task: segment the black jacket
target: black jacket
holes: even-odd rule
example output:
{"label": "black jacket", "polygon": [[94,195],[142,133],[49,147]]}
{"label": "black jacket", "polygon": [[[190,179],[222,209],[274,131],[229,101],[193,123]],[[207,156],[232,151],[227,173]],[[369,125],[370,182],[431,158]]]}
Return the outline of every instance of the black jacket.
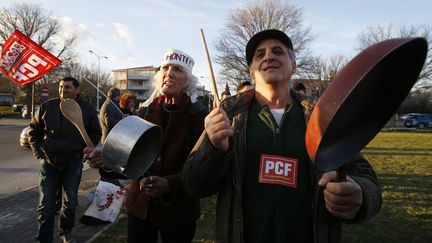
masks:
{"label": "black jacket", "polygon": [[113,127],[123,118],[123,114],[120,109],[119,106],[119,102],[113,99],[111,103],[109,98],[108,97],[102,106],[100,112],[100,123],[102,131],[102,135],[101,142],[104,143],[108,134]]}
{"label": "black jacket", "polygon": [[[32,119],[29,125],[30,129],[29,130],[30,144],[34,154],[38,158],[46,159],[51,163],[58,166],[62,166],[62,162],[66,160],[70,156],[76,156],[81,157],[83,148],[87,146],[78,130],[70,121],[65,118],[60,110],[60,98],[56,98],[50,100],[43,104],[39,110]],[[84,126],[89,136],[94,144],[98,143],[101,135],[101,131],[96,111],[92,104],[84,100],[77,98],[76,100],[82,110],[82,114]]]}
{"label": "black jacket", "polygon": [[132,181],[125,203],[129,213],[130,213],[142,219],[148,218],[154,225],[169,227],[174,227],[194,222],[199,218],[199,200],[188,195],[183,187],[180,172],[191,149],[204,129],[204,118],[208,114],[207,107],[200,102],[192,103],[187,95],[184,95],[177,105],[177,110],[168,113],[165,122],[164,115],[163,101],[165,97],[161,96],[154,100],[144,112],[144,118],[150,122],[160,125],[164,130],[163,142],[160,154],[147,173],[149,175],[156,175],[167,179],[170,187],[170,192],[163,196],[161,203],[154,200],[150,200],[150,196],[140,189],[139,180]]}
{"label": "black jacket", "polygon": [[[219,241],[225,243],[243,243],[243,216],[242,203],[243,183],[246,153],[246,134],[248,111],[254,95],[254,90],[250,90],[224,100],[220,105],[226,112],[232,122],[232,126],[235,132],[230,142],[230,149],[226,152],[217,151],[213,146],[204,131],[191,153],[183,169],[183,181],[185,187],[192,195],[203,198],[218,193],[216,216],[216,233]],[[317,190],[315,186],[311,188],[314,198],[312,203],[314,216],[314,237],[316,243],[333,243],[340,242],[341,228],[341,222],[348,223],[358,223],[369,219],[379,212],[381,205],[381,190],[378,184],[376,175],[370,164],[359,155],[344,166],[349,176],[361,186],[363,194],[363,203],[355,218],[350,220],[342,220],[333,216],[326,210],[322,190]],[[313,106],[309,100],[295,92],[290,93],[303,107],[306,121],[310,116]],[[316,184],[320,176],[317,171],[313,170],[312,186]]]}

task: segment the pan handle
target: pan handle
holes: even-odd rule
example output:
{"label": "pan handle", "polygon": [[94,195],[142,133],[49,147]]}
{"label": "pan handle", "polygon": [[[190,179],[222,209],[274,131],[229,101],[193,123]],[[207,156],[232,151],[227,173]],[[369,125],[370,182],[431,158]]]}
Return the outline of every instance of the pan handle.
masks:
{"label": "pan handle", "polygon": [[337,173],[336,178],[336,182],[342,182],[346,181],[346,169],[342,166],[340,167],[336,170]]}

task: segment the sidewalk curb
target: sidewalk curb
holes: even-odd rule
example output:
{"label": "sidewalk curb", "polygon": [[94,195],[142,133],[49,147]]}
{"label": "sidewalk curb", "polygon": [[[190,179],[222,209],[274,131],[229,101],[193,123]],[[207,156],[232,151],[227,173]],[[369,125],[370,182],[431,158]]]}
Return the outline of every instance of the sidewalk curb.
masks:
{"label": "sidewalk curb", "polygon": [[[2,242],[14,242],[27,243],[34,242],[34,238],[37,232],[36,210],[38,202],[38,186],[34,186],[20,192],[0,199],[0,208],[2,209],[0,212],[0,238]],[[93,225],[89,226],[80,223],[79,220],[86,210],[88,206],[84,207],[78,205],[76,211],[75,227],[74,228],[73,233],[79,242],[91,242],[106,230],[112,224],[104,225]],[[82,195],[96,189],[97,184],[99,180],[99,175],[98,170],[89,168],[82,171],[83,173],[79,189],[78,195]],[[57,236],[57,222],[54,231],[54,242],[61,242]],[[58,218],[56,217],[56,222]]]}
{"label": "sidewalk curb", "polygon": [[85,243],[90,243],[96,239],[105,231],[113,224],[117,222],[116,221],[112,222],[114,223],[108,224],[100,230],[94,234],[91,238],[86,241]]}

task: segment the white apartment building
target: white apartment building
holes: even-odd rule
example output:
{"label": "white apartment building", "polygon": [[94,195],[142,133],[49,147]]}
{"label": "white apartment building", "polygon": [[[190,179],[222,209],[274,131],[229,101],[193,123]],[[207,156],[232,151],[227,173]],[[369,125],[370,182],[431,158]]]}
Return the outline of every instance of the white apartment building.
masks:
{"label": "white apartment building", "polygon": [[133,93],[138,101],[143,101],[149,98],[154,89],[152,85],[153,77],[159,69],[159,67],[147,66],[142,67],[129,68],[121,69],[117,69],[112,71],[114,76],[115,86],[122,90],[127,90]]}

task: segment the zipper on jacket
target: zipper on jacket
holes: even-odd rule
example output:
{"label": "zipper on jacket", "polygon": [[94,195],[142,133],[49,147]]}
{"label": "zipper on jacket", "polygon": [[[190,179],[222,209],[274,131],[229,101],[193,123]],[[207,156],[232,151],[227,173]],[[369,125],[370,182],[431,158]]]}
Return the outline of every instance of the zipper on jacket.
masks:
{"label": "zipper on jacket", "polygon": [[265,107],[262,107],[261,111],[259,111],[258,115],[263,122],[269,127],[274,134],[279,134],[280,131],[278,126],[270,110],[267,106],[263,106]]}

